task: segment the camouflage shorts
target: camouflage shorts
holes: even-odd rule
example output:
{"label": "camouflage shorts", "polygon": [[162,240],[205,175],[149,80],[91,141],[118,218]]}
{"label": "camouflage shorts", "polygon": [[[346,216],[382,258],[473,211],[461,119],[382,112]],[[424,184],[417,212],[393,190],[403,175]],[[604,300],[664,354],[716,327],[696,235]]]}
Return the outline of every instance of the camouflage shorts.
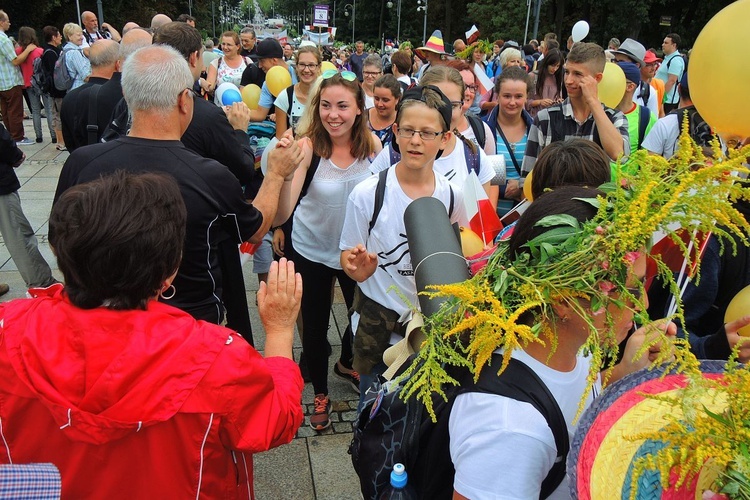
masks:
{"label": "camouflage shorts", "polygon": [[392,332],[403,334],[403,326],[398,322],[399,316],[396,312],[386,308],[364,295],[357,286],[355,293],[351,312],[358,312],[360,316],[353,344],[353,369],[362,374],[369,374],[374,366],[383,361],[383,354],[389,346],[389,342]]}

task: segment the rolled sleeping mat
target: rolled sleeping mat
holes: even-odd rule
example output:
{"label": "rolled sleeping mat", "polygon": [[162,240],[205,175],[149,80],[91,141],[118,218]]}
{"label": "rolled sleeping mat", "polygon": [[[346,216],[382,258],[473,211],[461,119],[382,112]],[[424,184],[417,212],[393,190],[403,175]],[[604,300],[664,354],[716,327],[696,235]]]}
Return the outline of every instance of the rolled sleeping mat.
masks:
{"label": "rolled sleeping mat", "polygon": [[[468,265],[462,253],[460,241],[450,222],[445,205],[434,197],[425,197],[413,201],[407,208],[404,215],[404,221],[417,291],[422,292],[427,286],[457,283],[467,280],[470,276]],[[429,298],[420,294],[419,301],[422,314],[427,317],[436,312],[448,298]]]}

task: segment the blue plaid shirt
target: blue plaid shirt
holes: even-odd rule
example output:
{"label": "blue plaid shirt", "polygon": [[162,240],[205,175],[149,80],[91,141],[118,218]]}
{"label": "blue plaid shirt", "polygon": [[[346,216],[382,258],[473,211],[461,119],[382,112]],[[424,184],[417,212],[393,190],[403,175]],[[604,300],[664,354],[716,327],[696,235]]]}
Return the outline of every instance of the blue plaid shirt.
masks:
{"label": "blue plaid shirt", "polygon": [[[525,175],[532,171],[538,156],[542,149],[553,142],[574,138],[582,138],[591,140],[601,146],[593,115],[589,115],[585,121],[579,125],[574,117],[572,105],[567,97],[562,103],[540,110],[535,118],[528,135],[528,140],[522,166],[522,171]],[[623,151],[627,153],[630,149],[630,144],[627,119],[622,112],[603,106],[606,113],[612,123],[618,130],[623,140]],[[558,128],[551,125],[550,113],[557,113],[562,115]]]}
{"label": "blue plaid shirt", "polygon": [[6,91],[16,86],[23,85],[23,78],[19,66],[14,66],[11,62],[17,58],[12,42],[4,32],[0,30],[0,91]]}
{"label": "blue plaid shirt", "polygon": [[59,499],[61,495],[61,479],[60,474],[56,466],[50,463],[37,463],[33,464],[26,464],[0,465],[0,499],[14,499],[55,500]]}

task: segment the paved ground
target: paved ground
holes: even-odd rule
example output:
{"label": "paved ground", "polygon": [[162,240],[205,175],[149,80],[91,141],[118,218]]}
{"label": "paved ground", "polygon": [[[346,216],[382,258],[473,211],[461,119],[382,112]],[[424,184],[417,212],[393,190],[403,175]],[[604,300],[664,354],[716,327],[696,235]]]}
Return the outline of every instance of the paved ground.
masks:
{"label": "paved ground", "polygon": [[[307,426],[307,419],[291,444],[255,456],[255,491],[257,499],[295,499],[346,500],[360,498],[357,481],[347,451],[351,438],[351,426],[356,414],[355,410],[358,397],[349,384],[332,374],[329,383],[330,396],[333,402],[332,428],[318,434]],[[36,233],[41,251],[52,267],[55,277],[62,278],[47,240],[49,215],[59,174],[69,153],[57,151],[47,135],[44,119],[45,137],[44,143],[22,147],[28,158],[16,171],[21,183],[20,194],[24,211]],[[3,242],[0,246],[0,282],[9,283],[11,290],[0,301],[6,301],[25,296],[25,286]],[[334,350],[331,360],[331,367],[337,358],[346,321],[346,309],[340,292],[336,289],[328,338]],[[256,278],[248,264],[244,270],[248,301],[250,305],[256,347],[262,352],[265,340],[255,306]],[[307,415],[310,411],[313,395],[311,384],[306,384],[303,397]],[[34,134],[30,119],[25,121],[26,135],[33,138]],[[299,355],[301,346],[298,338],[295,343],[295,358]]]}

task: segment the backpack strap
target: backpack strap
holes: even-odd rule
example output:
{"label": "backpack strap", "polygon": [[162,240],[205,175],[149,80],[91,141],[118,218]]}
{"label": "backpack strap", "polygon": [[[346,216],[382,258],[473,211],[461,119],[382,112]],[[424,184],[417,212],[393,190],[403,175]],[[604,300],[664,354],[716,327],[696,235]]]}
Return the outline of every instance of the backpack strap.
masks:
{"label": "backpack strap", "polygon": [[648,107],[639,105],[639,118],[638,133],[637,148],[641,149],[643,140],[644,140],[646,134],[646,130],[649,124],[651,115],[651,111]]}
{"label": "backpack strap", "polygon": [[566,474],[566,460],[570,447],[568,429],[563,415],[554,397],[544,383],[532,369],[517,359],[511,358],[510,363],[499,377],[497,373],[502,363],[502,355],[494,354],[490,366],[485,366],[480,375],[479,380],[473,387],[469,387],[463,392],[482,392],[504,396],[519,401],[529,403],[543,415],[553,433],[557,450],[557,456],[555,462],[542,483],[540,498],[547,498],[560,485]]}
{"label": "backpack strap", "polygon": [[98,112],[97,99],[101,85],[92,85],[89,91],[89,100],[88,119],[86,127],[87,135],[87,145],[97,144],[98,140],[98,133],[99,129],[98,124]]}
{"label": "backpack strap", "polygon": [[486,135],[484,127],[482,120],[474,116],[468,115],[467,119],[471,127],[480,148],[484,149],[485,144],[486,140]]}
{"label": "backpack strap", "polygon": [[368,228],[368,237],[371,232],[377,220],[383,204],[384,200],[387,176],[390,169],[390,167],[379,172],[378,176],[378,180],[375,193],[373,213]]}
{"label": "backpack strap", "polygon": [[296,206],[298,206],[303,197],[307,194],[308,190],[316,171],[317,171],[321,159],[322,158],[313,152],[310,165],[308,168],[299,197],[298,198]]}

